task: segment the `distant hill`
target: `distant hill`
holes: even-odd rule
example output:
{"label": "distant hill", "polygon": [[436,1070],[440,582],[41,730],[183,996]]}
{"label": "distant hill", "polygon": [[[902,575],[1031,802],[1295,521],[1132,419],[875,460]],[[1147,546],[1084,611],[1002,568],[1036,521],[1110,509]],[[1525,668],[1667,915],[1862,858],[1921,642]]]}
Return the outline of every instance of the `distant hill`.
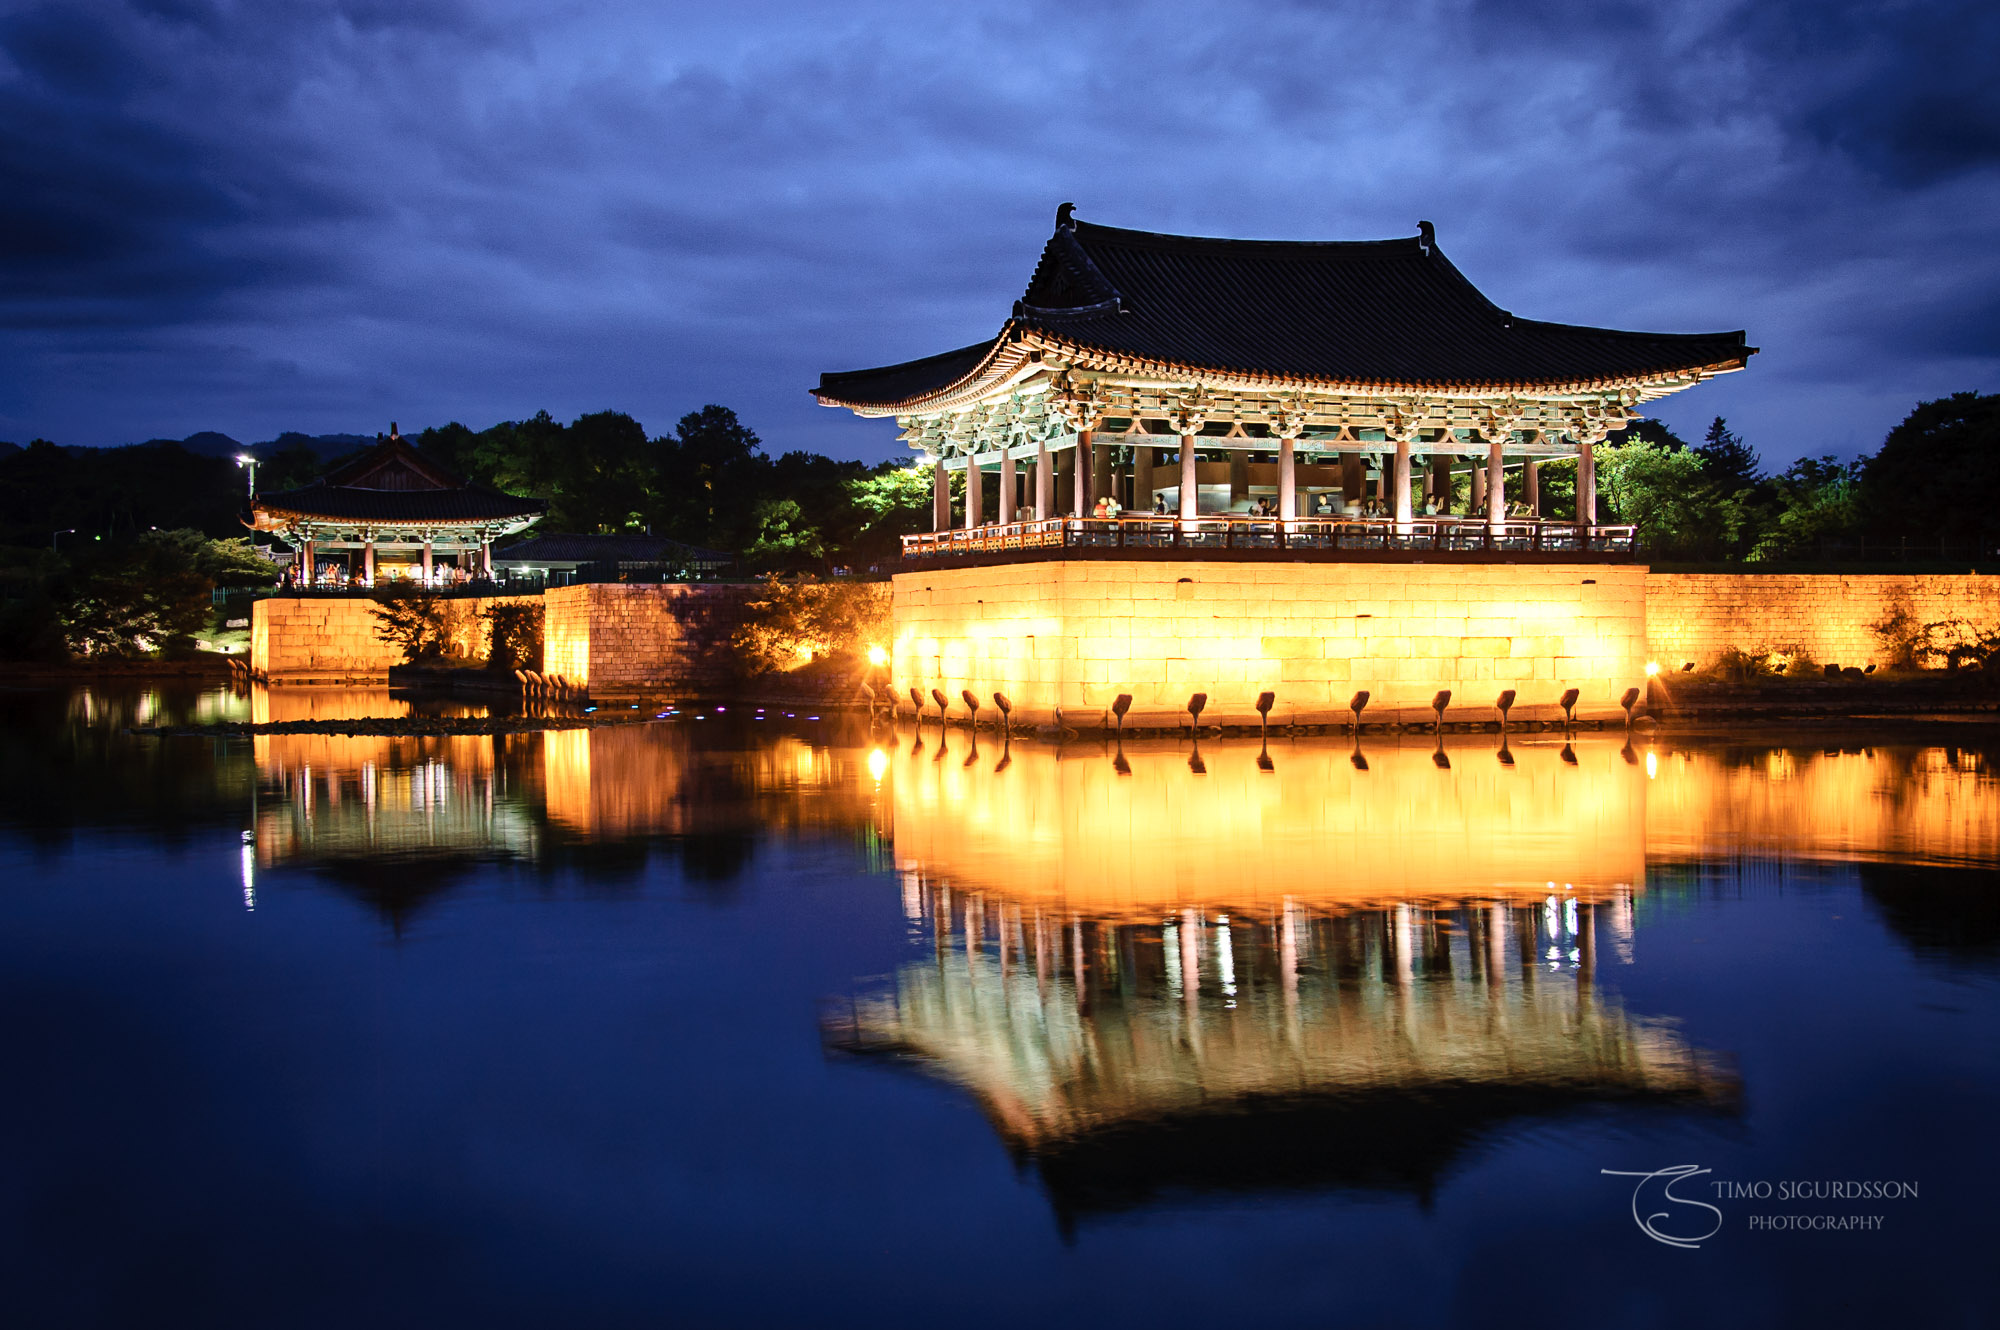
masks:
{"label": "distant hill", "polygon": [[302,445],[309,447],[324,461],[330,461],[376,443],[378,436],[344,433],[309,436],[299,432],[289,431],[281,434],[275,439],[252,445],[252,450],[264,456],[293,446]]}
{"label": "distant hill", "polygon": [[355,434],[330,434],[311,436],[295,431],[288,431],[271,440],[246,445],[230,436],[216,431],[201,431],[180,440],[152,439],[143,446],[175,445],[196,456],[230,458],[246,451],[264,460],[283,450],[300,445],[307,447],[323,462],[328,462],[375,442],[374,436]]}

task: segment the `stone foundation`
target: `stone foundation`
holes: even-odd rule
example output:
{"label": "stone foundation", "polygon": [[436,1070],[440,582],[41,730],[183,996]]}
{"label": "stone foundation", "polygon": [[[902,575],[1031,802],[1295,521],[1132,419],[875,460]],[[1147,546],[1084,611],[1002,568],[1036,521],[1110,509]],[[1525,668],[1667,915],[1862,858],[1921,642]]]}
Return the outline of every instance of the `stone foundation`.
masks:
{"label": "stone foundation", "polygon": [[730,640],[742,618],[744,603],[757,589],[738,585],[605,583],[553,589],[545,594],[544,671],[588,688],[592,696],[725,693],[737,682]]}
{"label": "stone foundation", "polygon": [[1902,607],[1917,625],[1962,618],[1985,632],[2000,629],[2000,578],[1971,575],[1798,575],[1654,573],[1646,579],[1646,613],[1651,656],[1670,674],[1688,662],[1705,669],[1724,651],[1802,653],[1817,662],[1861,667],[1891,664],[1890,652],[1876,626]]}
{"label": "stone foundation", "polygon": [[[401,649],[376,638],[375,600],[364,597],[270,597],[253,602],[250,647],[250,667],[277,684],[350,684],[387,682],[389,667],[403,663]],[[485,657],[491,635],[479,612],[489,605],[514,602],[533,603],[537,597],[450,598],[446,602],[461,619],[455,639],[458,654],[475,659]]]}
{"label": "stone foundation", "polygon": [[1343,719],[1353,692],[1370,691],[1369,720],[1428,719],[1434,693],[1450,688],[1454,707],[1490,711],[1502,689],[1517,690],[1516,715],[1524,719],[1556,719],[1563,690],[1577,688],[1579,716],[1619,716],[1618,697],[1645,680],[1646,569],[1630,565],[1142,562],[1092,559],[944,569],[896,575],[891,678],[903,709],[914,684],[934,713],[930,690],[939,687],[962,716],[961,690],[971,689],[991,715],[993,692],[1007,693],[1019,721],[1096,724],[1118,694],[1132,694],[1131,724],[1156,727],[1181,721],[1190,693],[1208,693],[1204,724],[1255,724],[1254,700],[1260,691],[1276,692],[1275,722],[1307,724]]}

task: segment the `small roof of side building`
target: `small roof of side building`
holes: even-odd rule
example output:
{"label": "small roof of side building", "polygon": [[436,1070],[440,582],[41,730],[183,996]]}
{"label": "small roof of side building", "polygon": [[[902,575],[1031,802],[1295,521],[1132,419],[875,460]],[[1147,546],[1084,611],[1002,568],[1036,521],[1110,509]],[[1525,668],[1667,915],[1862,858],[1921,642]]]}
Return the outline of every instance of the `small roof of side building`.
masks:
{"label": "small roof of side building", "polygon": [[1655,382],[1664,393],[1706,375],[1742,368],[1753,351],[1742,331],[1684,334],[1622,331],[1525,319],[1493,304],[1445,257],[1426,222],[1417,237],[1374,241],[1258,241],[1202,238],[1114,228],[1073,219],[1066,205],[1021,298],[994,339],[904,364],[823,375],[815,394],[822,403],[876,416],[947,407],[975,400],[1052,353],[1083,368],[1169,379],[1223,379],[1244,385],[1374,393],[1489,393],[1570,391]]}
{"label": "small roof of side building", "polygon": [[518,531],[543,514],[546,505],[537,500],[510,495],[463,478],[418,451],[394,433],[364,453],[305,487],[257,494],[251,502],[254,528],[279,532],[297,523],[349,523],[364,526],[455,526],[493,528],[493,535]]}

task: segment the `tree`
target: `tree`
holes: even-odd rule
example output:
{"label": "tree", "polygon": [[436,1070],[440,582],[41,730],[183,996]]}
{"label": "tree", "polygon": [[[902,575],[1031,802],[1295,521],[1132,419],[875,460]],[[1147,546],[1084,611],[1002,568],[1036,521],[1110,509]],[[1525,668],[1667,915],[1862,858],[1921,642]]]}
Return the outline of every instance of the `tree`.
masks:
{"label": "tree", "polygon": [[1752,558],[1763,562],[1811,554],[1825,538],[1852,536],[1860,526],[1860,479],[1863,463],[1842,463],[1830,456],[1800,459],[1770,484],[1775,492],[1775,516],[1758,541]]}
{"label": "tree", "polygon": [[1926,541],[1990,542],[2000,527],[1993,496],[2000,491],[2000,396],[1962,392],[1943,399],[1923,402],[1888,434],[1879,452],[1861,464],[1858,504],[1871,535]]}
{"label": "tree", "polygon": [[1634,524],[1645,547],[1663,558],[1687,560],[1713,560],[1729,556],[1749,525],[1749,512],[1739,496],[1722,494],[1709,482],[1699,450],[1677,449],[1644,440],[1601,446],[1596,453],[1599,496],[1617,520]]}
{"label": "tree", "polygon": [[1702,442],[1692,450],[1700,458],[1703,473],[1708,485],[1722,495],[1734,495],[1753,488],[1763,479],[1757,454],[1741,437],[1729,430],[1723,417],[1717,416],[1713,420]]}
{"label": "tree", "polygon": [[660,440],[657,480],[659,513],[665,533],[694,544],[735,551],[747,548],[756,538],[757,504],[765,496],[770,466],[756,433],[743,425],[731,409],[713,404],[681,417],[672,440]]}
{"label": "tree", "polygon": [[192,649],[194,637],[208,626],[216,570],[234,565],[234,553],[210,549],[214,544],[195,531],[148,532],[132,539],[93,549],[77,559],[68,573],[55,579],[52,596],[67,647],[77,654],[129,657],[152,653],[177,654]]}

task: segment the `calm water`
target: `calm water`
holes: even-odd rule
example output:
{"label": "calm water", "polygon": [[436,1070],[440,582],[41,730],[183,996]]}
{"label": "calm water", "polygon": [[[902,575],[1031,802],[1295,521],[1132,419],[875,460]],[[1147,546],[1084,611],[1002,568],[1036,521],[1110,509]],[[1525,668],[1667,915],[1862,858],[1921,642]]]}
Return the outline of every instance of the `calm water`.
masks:
{"label": "calm water", "polygon": [[[0,1051],[0,1263],[13,1325],[77,1325],[1399,1324],[1991,1324],[1990,1241],[2000,1097],[2000,772],[1983,746],[1707,747],[1466,738],[1445,747],[1320,743],[1048,748],[741,716],[506,739],[133,739],[134,721],[393,713],[385,695],[298,692],[272,697],[139,689],[0,694]],[[1889,1185],[1898,1197],[1785,1195],[1827,1182]],[[1710,1170],[1678,1181],[1617,1176],[1683,1165]]]}

